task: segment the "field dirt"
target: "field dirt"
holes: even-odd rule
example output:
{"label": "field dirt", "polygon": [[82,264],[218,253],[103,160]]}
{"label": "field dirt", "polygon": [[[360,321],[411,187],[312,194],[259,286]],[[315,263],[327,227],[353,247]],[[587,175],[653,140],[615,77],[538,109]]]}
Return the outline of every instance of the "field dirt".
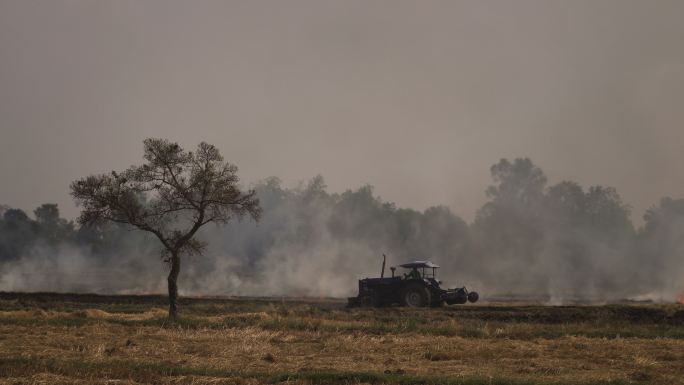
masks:
{"label": "field dirt", "polygon": [[383,383],[416,384],[684,384],[684,305],[627,304],[595,306],[548,306],[490,303],[429,309],[384,308],[380,309],[346,309],[343,301],[331,299],[182,298],[179,320],[166,319],[166,298],[161,296],[109,296],[42,293],[0,293],[0,384],[133,384],[144,383],[211,384],[311,383],[334,384]]}

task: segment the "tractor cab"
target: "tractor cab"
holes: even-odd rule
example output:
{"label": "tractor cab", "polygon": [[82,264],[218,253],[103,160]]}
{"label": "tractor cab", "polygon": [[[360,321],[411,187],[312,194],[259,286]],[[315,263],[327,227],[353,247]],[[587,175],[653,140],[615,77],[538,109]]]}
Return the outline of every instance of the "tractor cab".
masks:
{"label": "tractor cab", "polygon": [[404,279],[427,279],[436,281],[437,283],[441,283],[436,280],[436,269],[441,267],[429,261],[414,261],[412,262],[406,263],[398,266],[410,270],[403,275]]}

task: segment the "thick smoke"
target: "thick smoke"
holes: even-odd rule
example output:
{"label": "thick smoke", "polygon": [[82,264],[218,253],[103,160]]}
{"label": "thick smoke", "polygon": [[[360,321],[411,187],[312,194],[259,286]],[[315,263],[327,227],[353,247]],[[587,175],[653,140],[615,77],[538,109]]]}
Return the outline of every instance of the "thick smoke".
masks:
{"label": "thick smoke", "polygon": [[121,225],[75,229],[72,223],[60,218],[56,204],[44,204],[34,211],[36,219],[32,221],[23,211],[16,209],[5,209],[0,222],[0,291],[48,291],[71,292],[136,293],[163,292],[165,280],[162,274],[163,268],[157,255],[159,249],[150,236],[128,229]]}
{"label": "thick smoke", "polygon": [[633,244],[635,232],[629,218],[630,210],[614,189],[598,186],[590,187],[587,191],[574,182],[563,182],[549,187],[542,171],[527,159],[518,159],[512,163],[504,159],[490,169],[495,183],[487,192],[490,201],[480,210],[472,227],[479,246],[477,251],[493,268],[483,273],[512,293],[520,293],[546,295],[553,301],[571,298],[604,300],[639,294],[633,282],[636,265],[633,260]]}
{"label": "thick smoke", "polygon": [[[285,188],[277,178],[269,178],[255,186],[265,214],[260,222],[234,221],[223,227],[206,227],[199,236],[210,244],[204,256],[184,258],[180,280],[181,295],[351,296],[355,292],[357,279],[380,274],[381,254],[387,254],[392,266],[408,260],[425,259],[441,264],[440,278],[450,287],[465,285],[491,298],[499,295],[534,297],[557,304],[569,300],[607,301],[642,296],[650,299],[671,301],[684,290],[684,200],[664,199],[645,214],[643,228],[635,229],[630,220],[630,207],[623,202],[615,189],[599,186],[585,188],[569,180],[550,186],[543,172],[528,159],[502,160],[490,168],[493,183],[486,191],[488,200],[470,225],[441,205],[420,211],[400,208],[376,196],[370,186],[331,194],[320,176],[293,188]],[[59,291],[117,293],[165,293],[165,271],[155,239],[120,225],[78,229],[60,217],[55,205],[43,205],[35,211],[33,220],[20,210],[3,207],[0,237],[0,291]]]}

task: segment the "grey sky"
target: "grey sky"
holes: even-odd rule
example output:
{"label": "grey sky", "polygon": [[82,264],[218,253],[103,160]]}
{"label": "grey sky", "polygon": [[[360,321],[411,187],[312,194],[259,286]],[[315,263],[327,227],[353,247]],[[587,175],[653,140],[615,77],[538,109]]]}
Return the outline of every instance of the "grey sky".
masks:
{"label": "grey sky", "polygon": [[624,199],[635,207],[634,219],[663,196],[684,197],[684,62],[684,1],[508,1],[168,1],[55,1],[0,0],[0,202],[29,210],[43,202],[57,202],[69,218],[78,213],[68,195],[68,182],[87,174],[123,168],[141,161],[142,139],[152,136],[169,138],[191,147],[203,140],[217,145],[228,159],[240,167],[242,180],[249,183],[274,174],[290,185],[321,173],[333,192],[370,182],[382,198],[415,208],[444,203],[469,220],[484,200],[484,190],[489,182],[488,167],[502,157],[527,156],[544,169],[552,183],[569,178],[585,185],[600,184],[617,187]]}

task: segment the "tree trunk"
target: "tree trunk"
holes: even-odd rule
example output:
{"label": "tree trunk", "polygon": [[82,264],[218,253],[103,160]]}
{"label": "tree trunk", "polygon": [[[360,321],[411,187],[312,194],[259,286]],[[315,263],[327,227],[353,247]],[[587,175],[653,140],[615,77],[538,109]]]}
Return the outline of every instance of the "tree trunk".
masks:
{"label": "tree trunk", "polygon": [[180,259],[177,253],[173,253],[171,257],[171,269],[168,278],[169,310],[169,317],[174,319],[177,317],[178,305],[178,293],[177,280],[180,270]]}

